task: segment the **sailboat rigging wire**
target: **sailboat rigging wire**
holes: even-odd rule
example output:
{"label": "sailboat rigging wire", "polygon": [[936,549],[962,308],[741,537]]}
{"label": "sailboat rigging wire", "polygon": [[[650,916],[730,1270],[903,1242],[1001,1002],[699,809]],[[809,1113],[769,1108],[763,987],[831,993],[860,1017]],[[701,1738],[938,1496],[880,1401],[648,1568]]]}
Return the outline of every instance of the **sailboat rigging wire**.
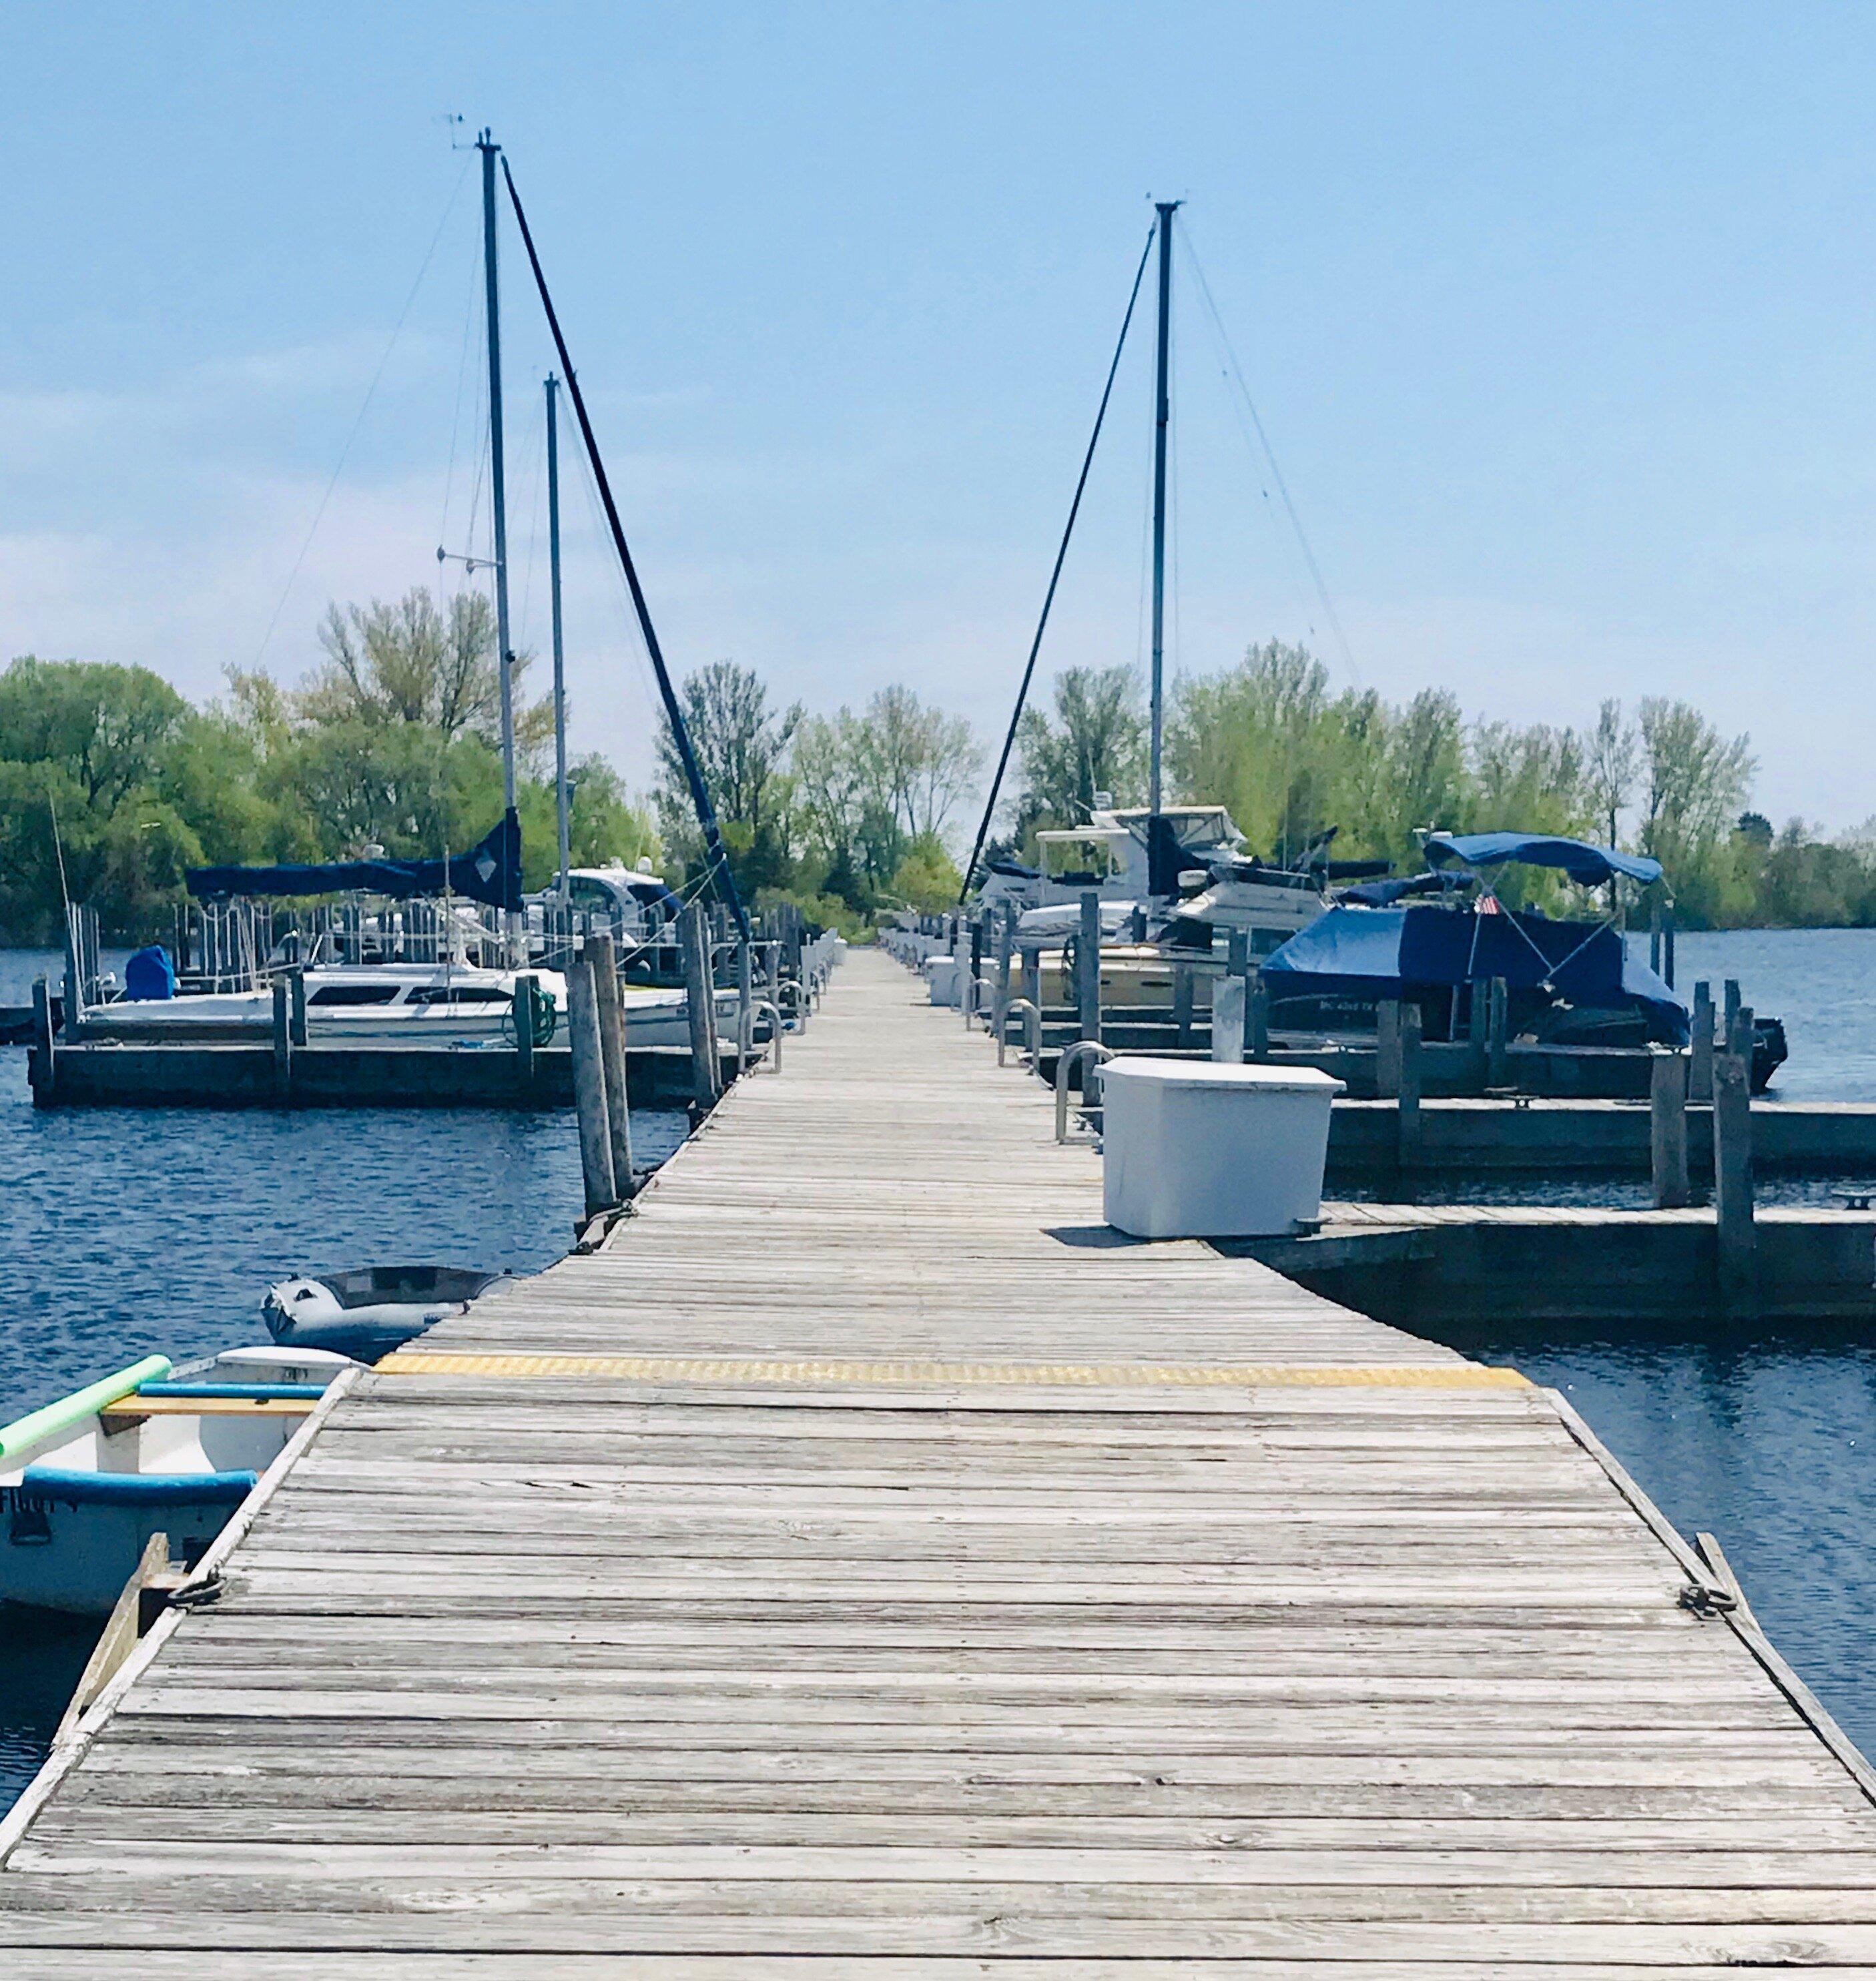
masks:
{"label": "sailboat rigging wire", "polygon": [[462,420],[464,391],[478,315],[478,306],[481,288],[481,271],[479,266],[473,267],[474,278],[465,310],[464,332],[459,357],[458,375],[452,408],[449,448],[445,473],[442,514],[438,534],[438,547],[446,545],[449,540],[448,519],[454,488],[454,475]]}
{"label": "sailboat rigging wire", "polygon": [[1011,716],[959,894],[960,904],[967,896],[988,835],[1007,768],[1103,424],[1156,231],[1151,228],[1137,268],[1125,315],[1047,589]]}
{"label": "sailboat rigging wire", "polygon": [[1351,677],[1359,684],[1361,677],[1351,647],[1331,599],[1324,575],[1308,539],[1229,338],[1187,227],[1183,244],[1224,359],[1226,377],[1240,397],[1279,494],[1326,618],[1334,632]]}
{"label": "sailboat rigging wire", "polygon": [[615,504],[577,377],[505,153],[501,160],[504,178],[522,239],[618,554],[631,590],[632,600],[705,839],[708,870],[716,879],[744,941],[750,940],[750,926],[721,835],[715,813],[677,699]]}
{"label": "sailboat rigging wire", "polygon": [[453,188],[408,295],[371,378],[357,414],[257,651],[254,665],[258,669],[366,417],[376,391],[435,256],[469,169],[466,161]]}

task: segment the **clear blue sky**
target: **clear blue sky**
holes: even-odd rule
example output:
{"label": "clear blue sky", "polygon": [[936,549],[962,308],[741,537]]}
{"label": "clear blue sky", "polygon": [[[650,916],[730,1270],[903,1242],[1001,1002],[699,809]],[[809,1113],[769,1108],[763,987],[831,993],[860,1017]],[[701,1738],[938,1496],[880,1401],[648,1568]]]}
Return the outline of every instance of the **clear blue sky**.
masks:
{"label": "clear blue sky", "polygon": [[[204,697],[229,662],[302,671],[325,603],[435,581],[438,538],[465,548],[481,409],[469,325],[478,221],[442,114],[493,124],[527,196],[670,654],[680,668],[733,655],[815,706],[858,700],[892,678],[1000,729],[1154,194],[1185,196],[1195,244],[1328,581],[1360,679],[1396,698],[1437,682],[1478,713],[1581,723],[1603,694],[1684,694],[1754,741],[1764,807],[1844,827],[1876,811],[1868,660],[1876,628],[1876,9],[1858,6],[926,5],[502,7],[452,5],[12,7],[0,28],[8,105],[0,380],[0,657],[22,650],[143,662]],[[1308,638],[1348,672],[1234,417],[1196,297],[1181,271],[1177,663],[1203,670],[1270,634]],[[1045,664],[1136,658],[1150,409],[1145,340],[1126,372]],[[568,508],[575,740],[648,773],[648,678],[578,487]],[[536,394],[548,355],[511,236],[506,264],[515,568],[527,639],[545,646]],[[291,590],[302,544],[432,237],[437,249]]]}

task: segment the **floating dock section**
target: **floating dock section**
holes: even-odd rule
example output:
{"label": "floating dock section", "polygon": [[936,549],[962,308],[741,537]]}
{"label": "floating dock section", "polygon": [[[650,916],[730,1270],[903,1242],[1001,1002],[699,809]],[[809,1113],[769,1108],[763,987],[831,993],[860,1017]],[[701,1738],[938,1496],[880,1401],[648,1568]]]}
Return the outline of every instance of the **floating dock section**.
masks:
{"label": "floating dock section", "polygon": [[504,1289],[325,1403],[251,1518],[218,1547],[219,1600],[165,1615],[0,1833],[0,1971],[58,1976],[855,1977],[1510,1976],[1808,1966],[1876,1973],[1876,1820],[1869,1770],[1761,1635],[1719,1556],[1682,1542],[1557,1397],[1198,1244],[1133,1244],[1101,1224],[1098,1158],[1052,1141],[1049,1101],[881,955],[858,953],[775,1077],[745,1078],[598,1252]]}

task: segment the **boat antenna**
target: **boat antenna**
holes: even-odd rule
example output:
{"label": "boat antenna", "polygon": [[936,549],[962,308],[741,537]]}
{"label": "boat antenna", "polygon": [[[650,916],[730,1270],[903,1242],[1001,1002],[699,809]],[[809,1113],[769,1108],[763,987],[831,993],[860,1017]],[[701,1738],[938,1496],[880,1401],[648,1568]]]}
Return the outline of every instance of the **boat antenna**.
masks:
{"label": "boat antenna", "polygon": [[506,156],[503,156],[502,171],[513,208],[611,537],[621,566],[705,844],[707,873],[732,913],[742,940],[748,941],[751,927],[725,851],[710,795],[672,684],[636,568],[632,558],[580,386]]}
{"label": "boat antenna", "polygon": [[1115,348],[1108,371],[1093,427],[1083,460],[1013,710],[958,897],[961,907],[967,897],[985,846],[1007,768],[1088,478],[1154,238],[1151,230],[1140,257]]}
{"label": "boat antenna", "polygon": [[1176,890],[1176,876],[1163,871],[1169,865],[1177,867],[1177,851],[1164,845],[1162,769],[1164,686],[1163,673],[1167,456],[1170,411],[1169,381],[1173,218],[1182,201],[1158,201],[1158,326],[1155,377],[1150,712],[1149,818],[1148,823],[1148,894],[1168,894]]}

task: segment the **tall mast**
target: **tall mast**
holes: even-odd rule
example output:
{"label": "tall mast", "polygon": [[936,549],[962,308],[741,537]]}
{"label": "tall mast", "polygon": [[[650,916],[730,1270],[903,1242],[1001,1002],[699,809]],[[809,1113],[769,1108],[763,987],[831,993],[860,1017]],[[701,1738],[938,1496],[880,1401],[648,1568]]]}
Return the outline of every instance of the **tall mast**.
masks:
{"label": "tall mast", "polygon": [[489,382],[490,460],[505,808],[512,814],[516,801],[511,638],[508,581],[501,375],[500,346],[495,161],[499,151],[488,128],[480,132],[475,148],[481,153],[486,329]]}
{"label": "tall mast", "polygon": [[1181,201],[1155,202],[1158,220],[1158,304],[1152,568],[1151,694],[1150,811],[1156,819],[1162,811],[1162,784],[1164,612],[1167,449],[1170,415],[1169,388],[1172,218]]}
{"label": "tall mast", "polygon": [[556,787],[560,895],[563,907],[568,901],[570,855],[569,799],[567,771],[559,495],[557,437],[558,378],[550,373],[545,382]]}

